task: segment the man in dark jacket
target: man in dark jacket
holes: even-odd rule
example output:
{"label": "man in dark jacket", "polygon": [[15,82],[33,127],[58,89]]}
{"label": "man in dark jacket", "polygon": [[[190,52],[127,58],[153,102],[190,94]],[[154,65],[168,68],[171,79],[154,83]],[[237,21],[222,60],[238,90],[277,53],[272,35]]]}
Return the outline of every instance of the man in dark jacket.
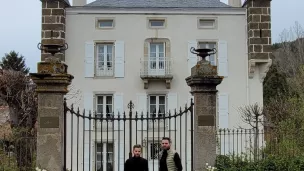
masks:
{"label": "man in dark jacket", "polygon": [[141,152],[141,145],[134,145],[133,148],[133,157],[126,160],[124,167],[124,171],[148,171],[148,161],[140,156]]}
{"label": "man in dark jacket", "polygon": [[160,152],[159,170],[160,171],[182,171],[183,168],[182,167],[181,160],[179,155],[176,151],[171,148],[171,143],[172,143],[170,138],[166,137],[164,137],[161,142],[162,148],[163,149],[161,153]]}

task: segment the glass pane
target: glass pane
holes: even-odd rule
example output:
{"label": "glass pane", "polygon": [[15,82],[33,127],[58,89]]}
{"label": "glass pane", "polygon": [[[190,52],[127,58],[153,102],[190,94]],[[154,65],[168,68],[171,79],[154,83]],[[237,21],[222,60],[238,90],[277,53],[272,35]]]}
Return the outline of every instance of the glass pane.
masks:
{"label": "glass pane", "polygon": [[151,52],[150,53],[150,60],[154,60],[155,62],[156,58],[155,60],[156,54],[157,53]]}
{"label": "glass pane", "polygon": [[213,27],[215,22],[214,20],[200,20],[200,26],[205,27]]}
{"label": "glass pane", "polygon": [[112,105],[106,105],[106,110],[107,114],[111,114],[112,112]]}
{"label": "glass pane", "polygon": [[113,152],[113,144],[112,143],[108,143],[107,150],[109,152]]}
{"label": "glass pane", "polygon": [[159,105],[159,111],[158,112],[162,114],[166,113],[165,112],[165,105]]}
{"label": "glass pane", "polygon": [[104,61],[104,55],[105,54],[102,53],[98,54],[98,61]]}
{"label": "glass pane", "polygon": [[99,70],[103,70],[104,68],[104,62],[98,62],[98,68]]}
{"label": "glass pane", "polygon": [[165,96],[159,96],[159,104],[165,104]]}
{"label": "glass pane", "polygon": [[108,54],[112,54],[113,45],[107,45],[107,52]]}
{"label": "glass pane", "polygon": [[99,26],[102,27],[113,27],[113,21],[111,20],[105,20],[103,21],[99,21]]}
{"label": "glass pane", "polygon": [[163,53],[164,51],[164,44],[162,43],[160,44],[158,44],[159,52],[159,53]]}
{"label": "glass pane", "polygon": [[210,49],[215,48],[215,44],[214,43],[210,43],[212,44],[209,44],[209,47]]}
{"label": "glass pane", "polygon": [[153,52],[151,53],[156,53],[156,44],[150,44],[150,53]]}
{"label": "glass pane", "polygon": [[205,43],[200,43],[199,46],[200,44],[200,48],[205,49],[203,48],[207,48],[207,44]]}
{"label": "glass pane", "polygon": [[150,105],[150,112],[151,114],[155,114],[156,112],[156,105]]}
{"label": "glass pane", "polygon": [[164,21],[162,20],[150,20],[150,24],[153,28],[154,27],[164,26]]}
{"label": "glass pane", "polygon": [[103,96],[97,96],[97,104],[103,104]]}
{"label": "glass pane", "polygon": [[101,153],[102,151],[102,143],[97,143],[97,152]]}
{"label": "glass pane", "polygon": [[[159,53],[159,57],[163,58],[164,57],[164,53]],[[160,60],[165,60],[163,59],[162,59]]]}
{"label": "glass pane", "polygon": [[97,112],[98,114],[102,114],[103,112],[103,105],[97,105]]}
{"label": "glass pane", "polygon": [[112,62],[112,54],[107,54],[107,62]]}
{"label": "glass pane", "polygon": [[102,155],[103,154],[99,153],[97,155],[97,160],[98,162],[102,160]]}
{"label": "glass pane", "polygon": [[106,104],[112,104],[112,96],[106,96]]}
{"label": "glass pane", "polygon": [[150,96],[150,104],[156,104],[156,96]]}
{"label": "glass pane", "polygon": [[112,62],[107,62],[107,66],[108,70],[110,70],[112,66]]}
{"label": "glass pane", "polygon": [[104,53],[104,45],[99,45],[98,48],[98,53]]}
{"label": "glass pane", "polygon": [[102,171],[102,166],[101,162],[98,162],[96,163],[97,171]]}

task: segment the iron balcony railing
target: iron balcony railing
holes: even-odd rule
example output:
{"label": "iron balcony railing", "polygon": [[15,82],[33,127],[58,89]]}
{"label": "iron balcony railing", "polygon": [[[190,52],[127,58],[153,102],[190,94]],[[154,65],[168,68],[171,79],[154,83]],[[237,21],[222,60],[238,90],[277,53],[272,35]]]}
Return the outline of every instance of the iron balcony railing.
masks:
{"label": "iron balcony railing", "polygon": [[144,57],[146,58],[141,58],[141,69],[140,71],[141,77],[162,77],[171,76],[172,74],[172,65],[173,61],[172,58],[168,57]]}

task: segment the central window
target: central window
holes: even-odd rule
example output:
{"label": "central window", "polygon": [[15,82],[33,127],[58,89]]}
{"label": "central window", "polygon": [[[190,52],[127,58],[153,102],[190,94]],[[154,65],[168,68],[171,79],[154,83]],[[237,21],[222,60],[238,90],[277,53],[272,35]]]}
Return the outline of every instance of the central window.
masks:
{"label": "central window", "polygon": [[149,109],[150,117],[163,117],[164,113],[165,115],[166,109],[166,96],[164,95],[150,95],[149,98]]}
{"label": "central window", "polygon": [[163,42],[159,43],[150,43],[149,50],[149,75],[164,75],[165,73],[165,53],[165,43]]}
{"label": "central window", "polygon": [[99,76],[113,76],[114,72],[114,66],[113,68],[114,59],[113,61],[114,57],[113,52],[114,52],[114,48],[113,44],[97,44],[97,50],[96,75]]}
{"label": "central window", "polygon": [[96,143],[96,171],[113,171],[113,164],[114,158],[113,147],[113,143]]}
{"label": "central window", "polygon": [[102,114],[103,116],[104,117],[112,117],[113,115],[113,96],[111,95],[97,95],[96,106],[97,108],[96,112],[97,110],[97,117],[101,117]]}

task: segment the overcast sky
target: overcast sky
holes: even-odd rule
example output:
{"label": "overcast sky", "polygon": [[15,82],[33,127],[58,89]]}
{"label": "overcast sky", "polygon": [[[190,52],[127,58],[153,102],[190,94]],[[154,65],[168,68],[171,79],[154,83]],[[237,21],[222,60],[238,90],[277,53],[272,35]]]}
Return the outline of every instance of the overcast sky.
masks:
{"label": "overcast sky", "polygon": [[[14,50],[25,56],[27,65],[31,68],[31,72],[36,72],[37,63],[40,59],[40,52],[37,48],[37,44],[41,41],[41,4],[40,0],[1,0],[0,15],[1,26],[0,33],[0,38],[1,42],[0,47],[0,57],[12,50]],[[285,29],[288,29],[293,26],[297,20],[304,28],[304,0],[272,0],[272,8],[271,12],[272,16],[272,32],[273,42],[278,42],[280,33]],[[220,0],[226,3],[229,1],[227,0]],[[88,2],[92,2],[94,0],[88,0]]]}

